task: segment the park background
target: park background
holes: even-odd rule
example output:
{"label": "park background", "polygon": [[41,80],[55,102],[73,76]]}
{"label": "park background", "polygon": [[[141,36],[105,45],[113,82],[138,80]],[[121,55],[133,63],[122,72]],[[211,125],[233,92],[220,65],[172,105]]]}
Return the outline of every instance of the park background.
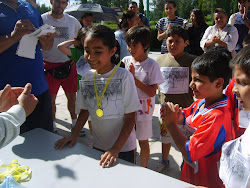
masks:
{"label": "park background", "polygon": [[[181,17],[185,19],[189,19],[190,11],[194,8],[198,8],[202,10],[204,14],[206,19],[206,23],[209,25],[214,25],[213,14],[215,8],[223,8],[227,12],[228,18],[232,14],[238,11],[238,0],[175,0],[177,7],[176,15]],[[160,51],[161,41],[157,41],[157,30],[155,27],[155,25],[159,19],[166,16],[164,9],[165,0],[149,0],[149,18],[151,30],[151,36],[150,51]],[[103,5],[109,7],[120,7],[124,11],[126,11],[131,0],[69,0],[69,6],[71,5],[85,3],[95,3]],[[42,14],[50,10],[51,8],[49,0],[37,0],[38,5],[37,10]],[[139,12],[146,14],[146,2],[142,0],[135,0],[139,6]],[[106,21],[102,23],[114,30],[118,29],[117,22]],[[99,24],[98,22],[94,24]]]}

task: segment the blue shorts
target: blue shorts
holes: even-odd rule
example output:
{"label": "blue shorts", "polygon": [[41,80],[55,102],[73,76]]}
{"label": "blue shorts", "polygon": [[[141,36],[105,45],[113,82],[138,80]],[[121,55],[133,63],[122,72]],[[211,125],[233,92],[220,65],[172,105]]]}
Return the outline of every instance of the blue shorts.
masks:
{"label": "blue shorts", "polygon": [[34,111],[27,117],[25,122],[21,125],[20,130],[20,132],[21,134],[29,131],[36,128],[42,128],[44,129],[52,132],[53,130],[53,126],[52,109],[51,100],[49,92],[49,90],[46,90],[45,92],[38,96],[36,96],[39,101]]}

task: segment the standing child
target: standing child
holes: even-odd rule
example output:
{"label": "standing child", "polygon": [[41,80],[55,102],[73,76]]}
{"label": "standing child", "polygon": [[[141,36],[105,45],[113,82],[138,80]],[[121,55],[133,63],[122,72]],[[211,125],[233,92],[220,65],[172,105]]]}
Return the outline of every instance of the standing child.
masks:
{"label": "standing child", "polygon": [[[82,70],[78,70],[81,69],[83,66],[86,70],[90,69],[90,66],[88,65],[86,66],[87,63],[83,56],[84,49],[83,44],[84,46],[84,42],[88,29],[87,27],[84,27],[79,30],[76,38],[72,40],[61,42],[57,47],[60,51],[67,55],[72,61],[73,59],[73,63],[76,63],[77,70],[78,76],[77,85],[78,83],[78,90],[79,88],[79,80],[81,80],[82,75],[78,73]],[[76,119],[74,120],[72,120],[72,127],[70,128],[74,129],[76,123]],[[80,136],[84,136],[85,135],[85,131],[83,129],[80,133]],[[89,126],[91,131],[91,121],[89,121]],[[73,45],[76,47],[71,47]],[[83,61],[78,61],[80,59]]]}
{"label": "standing child", "polygon": [[157,23],[155,27],[158,29],[158,33],[157,38],[160,42],[162,39],[161,52],[163,54],[168,52],[168,51],[166,43],[166,33],[169,28],[174,25],[181,25],[182,27],[184,19],[175,15],[176,9],[176,4],[174,1],[170,0],[165,3],[164,8],[167,15],[167,17],[161,18]]}
{"label": "standing child", "polygon": [[[210,50],[201,56],[197,57],[192,64],[192,80],[189,87],[193,90],[194,95],[198,100],[194,102],[191,106],[181,111],[178,104],[175,105],[170,102],[165,103],[162,107],[161,115],[172,137],[183,156],[185,162],[182,170],[181,179],[182,180],[192,184],[205,186],[210,188],[219,187],[224,187],[222,182],[219,177],[218,170],[222,144],[227,141],[231,140],[231,118],[230,113],[227,107],[227,96],[223,94],[223,88],[227,85],[231,75],[231,70],[229,66],[229,61],[231,57],[230,53],[224,49],[223,50],[219,48],[221,47]],[[186,137],[181,133],[177,126],[177,123],[185,125]]]}
{"label": "standing child", "polygon": [[[231,115],[233,123],[233,138],[237,138],[241,136],[249,125],[249,122],[250,112],[247,112],[243,110],[242,106],[238,100],[236,98],[236,94],[232,92],[235,84],[235,78],[233,78],[230,82],[227,88],[225,93],[228,97],[228,106],[229,110],[231,113]],[[250,45],[250,35],[247,35],[243,41],[242,43],[244,48]]]}
{"label": "standing child", "polygon": [[111,29],[105,26],[100,25],[91,28],[87,34],[84,44],[85,51],[84,56],[92,69],[85,74],[80,82],[80,89],[77,96],[77,105],[81,110],[77,120],[75,129],[71,135],[56,142],[55,147],[57,149],[61,149],[66,143],[70,142],[70,146],[72,146],[76,143],[78,135],[87,120],[88,116],[90,115],[92,123],[93,143],[93,147],[104,152],[104,153],[101,157],[100,165],[103,167],[109,167],[117,162],[117,157],[133,163],[135,162],[135,154],[136,142],[134,126],[135,124],[135,112],[140,109],[140,104],[137,97],[137,93],[132,74],[124,68],[120,68],[119,65],[115,66],[116,62],[111,61],[116,54],[116,41],[114,33]]}
{"label": "standing child", "polygon": [[152,137],[152,119],[155,103],[155,98],[156,92],[158,85],[164,82],[163,78],[161,74],[159,66],[156,61],[148,57],[146,52],[149,47],[150,41],[150,33],[149,29],[143,26],[136,26],[129,29],[126,34],[125,39],[128,46],[128,50],[132,56],[125,57],[122,61],[124,62],[125,66],[133,75],[135,84],[137,87],[138,96],[140,100],[141,106],[141,110],[137,111],[136,132],[136,136],[139,141],[139,144],[141,148],[140,156],[141,162],[141,166],[146,167],[148,163],[149,157],[149,146],[148,139]]}
{"label": "standing child", "polygon": [[[189,86],[191,70],[191,65],[196,56],[184,52],[184,48],[188,45],[188,34],[185,29],[180,26],[172,26],[166,33],[167,42],[167,46],[169,53],[160,55],[156,60],[160,67],[161,67],[161,71],[164,78],[164,83],[160,85],[158,95],[160,104],[162,104],[169,101],[179,105],[184,108],[190,106],[193,102],[193,95],[191,90]],[[169,168],[170,164],[168,157],[173,140],[171,136],[163,122],[159,117],[160,133],[161,133],[160,137],[162,144],[162,160],[156,168],[155,170],[161,173],[165,173],[168,168]],[[181,79],[177,78],[181,75]]]}
{"label": "standing child", "polygon": [[[227,188],[241,187],[243,188],[250,187],[250,181],[249,177],[250,173],[249,162],[250,162],[249,158],[250,152],[249,144],[250,140],[250,125],[248,127],[242,136],[234,140],[228,142],[223,145],[222,150],[222,155],[220,161],[220,169],[219,174],[224,183]],[[241,105],[244,111],[250,112],[250,55],[249,50],[250,52],[250,46],[248,46],[239,51],[234,58],[230,61],[230,65],[233,69],[235,81],[235,84],[233,88],[233,91],[237,99]],[[237,117],[240,119],[242,117]]]}

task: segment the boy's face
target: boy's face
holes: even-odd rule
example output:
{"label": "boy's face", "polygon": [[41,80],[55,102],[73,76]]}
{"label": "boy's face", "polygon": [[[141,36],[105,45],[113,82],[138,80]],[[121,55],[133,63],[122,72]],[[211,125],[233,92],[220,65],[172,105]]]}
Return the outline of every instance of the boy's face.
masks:
{"label": "boy's face", "polygon": [[236,65],[234,68],[235,85],[233,89],[233,91],[236,95],[236,97],[239,101],[245,111],[250,111],[250,79],[243,71],[240,67]]}
{"label": "boy's face", "polygon": [[167,15],[170,16],[175,15],[176,7],[174,7],[172,3],[168,3],[164,5],[166,6],[164,8]]}
{"label": "boy's face", "polygon": [[81,21],[84,27],[85,26],[92,26],[93,24],[93,17],[91,16],[86,16],[85,18],[81,19]]}
{"label": "boy's face", "polygon": [[127,46],[127,48],[132,57],[136,60],[140,60],[141,58],[145,56],[146,52],[145,53],[146,49],[145,51],[146,48],[143,47],[141,43],[142,42],[135,43],[137,42],[131,42],[133,43],[129,43]]}
{"label": "boy's face", "polygon": [[188,42],[189,41],[184,41],[184,39],[178,35],[176,33],[175,35],[168,37],[166,43],[167,43],[167,47],[170,54],[176,58],[180,57],[182,56],[184,52],[184,48],[187,46]]}
{"label": "boy's face", "polygon": [[216,80],[213,82],[210,81],[209,77],[200,74],[194,69],[192,69],[192,75],[191,73],[192,80],[189,85],[192,90],[195,97],[195,98],[200,99],[204,99],[202,98],[208,99],[214,97],[217,90],[216,91],[217,85],[216,87],[217,82]]}

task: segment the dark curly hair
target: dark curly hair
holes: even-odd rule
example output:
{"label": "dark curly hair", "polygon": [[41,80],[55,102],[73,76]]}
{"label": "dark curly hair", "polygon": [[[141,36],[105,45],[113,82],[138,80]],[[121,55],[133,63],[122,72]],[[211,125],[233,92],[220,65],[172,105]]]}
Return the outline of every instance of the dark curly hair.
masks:
{"label": "dark curly hair", "polygon": [[195,21],[197,26],[200,27],[200,26],[205,24],[205,17],[203,13],[200,9],[196,8],[192,10],[191,10],[190,14],[193,13],[194,13],[195,17]]}

